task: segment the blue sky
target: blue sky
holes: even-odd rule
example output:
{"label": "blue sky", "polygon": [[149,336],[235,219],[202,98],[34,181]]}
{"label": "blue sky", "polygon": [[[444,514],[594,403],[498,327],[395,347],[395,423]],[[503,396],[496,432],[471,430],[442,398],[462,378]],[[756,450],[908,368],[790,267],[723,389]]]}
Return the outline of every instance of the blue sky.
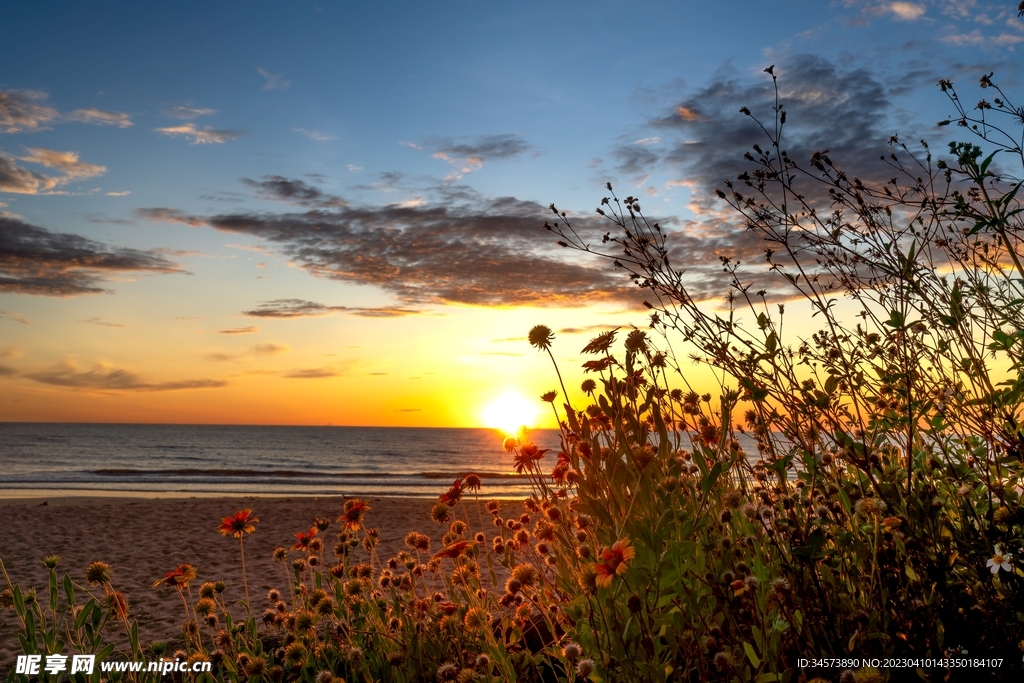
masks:
{"label": "blue sky", "polygon": [[[0,347],[1,419],[245,421],[251,395],[268,397],[252,421],[304,421],[299,411],[285,414],[273,397],[329,396],[333,406],[308,419],[353,424],[470,424],[472,407],[511,387],[531,395],[547,372],[528,348],[505,346],[538,321],[566,331],[565,360],[587,340],[582,330],[641,321],[634,296],[609,289],[611,275],[585,259],[564,259],[540,228],[548,202],[584,216],[599,202],[605,182],[644,198],[645,210],[688,232],[696,272],[736,244],[726,232],[702,242],[696,222],[716,212],[708,198],[749,143],[740,105],[768,116],[770,80],[761,70],[774,63],[792,115],[796,149],[834,144],[851,166],[865,165],[894,133],[944,146],[952,134],[933,125],[953,112],[935,82],[948,77],[975,96],[978,75],[991,71],[1010,92],[1019,91],[1023,24],[1011,2],[845,2],[733,3],[628,3],[6,3],[0,41],[0,224]],[[68,259],[73,247],[100,259],[87,267]],[[435,397],[455,394],[454,375],[468,394],[445,404]],[[372,397],[356,405],[344,398],[355,392]]]}

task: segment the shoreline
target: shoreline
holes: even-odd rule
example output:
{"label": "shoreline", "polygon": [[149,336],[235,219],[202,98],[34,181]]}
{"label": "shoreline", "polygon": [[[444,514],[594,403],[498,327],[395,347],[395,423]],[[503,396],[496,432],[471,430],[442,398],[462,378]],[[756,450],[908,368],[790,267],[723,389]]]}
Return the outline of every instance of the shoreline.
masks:
{"label": "shoreline", "polygon": [[[346,498],[338,496],[199,496],[186,494],[178,496],[104,495],[64,495],[24,497],[0,497],[0,557],[11,581],[25,590],[34,586],[44,600],[47,589],[47,571],[40,559],[51,554],[61,555],[57,578],[69,573],[75,584],[86,590],[85,570],[92,561],[109,563],[113,587],[128,599],[130,618],[138,620],[142,644],[176,638],[185,615],[176,591],[155,589],[151,585],[183,562],[194,565],[199,573],[192,587],[195,592],[204,581],[226,580],[225,600],[237,617],[242,611],[237,605],[244,597],[238,541],[217,532],[222,518],[248,507],[259,520],[255,533],[245,536],[245,556],[252,614],[258,616],[271,605],[266,593],[273,587],[287,593],[292,560],[305,555],[298,551],[289,552],[287,564],[273,560],[274,547],[292,548],[296,533],[309,531],[316,517],[325,517],[332,523],[324,534],[324,562],[333,563],[332,552],[340,526],[335,520],[341,514]],[[437,498],[365,496],[371,507],[364,525],[380,529],[377,557],[383,561],[403,549],[406,533],[415,530],[430,536],[435,550],[448,527],[431,522],[430,510]],[[0,666],[19,652],[17,618],[12,609],[0,609]],[[490,534],[490,515],[482,509],[486,496],[480,498],[480,510],[473,498],[464,499],[469,527]],[[369,559],[364,549],[358,549],[362,561]],[[0,574],[0,591],[8,587]],[[461,504],[455,511],[462,518]],[[508,500],[503,507],[516,505]]]}

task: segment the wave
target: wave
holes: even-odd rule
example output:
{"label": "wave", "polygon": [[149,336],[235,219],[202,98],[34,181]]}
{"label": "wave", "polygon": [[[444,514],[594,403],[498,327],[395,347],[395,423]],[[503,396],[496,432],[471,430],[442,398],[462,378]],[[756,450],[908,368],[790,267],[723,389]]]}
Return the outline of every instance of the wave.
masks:
{"label": "wave", "polygon": [[154,477],[158,476],[171,477],[175,476],[198,477],[256,477],[265,478],[288,477],[299,477],[308,478],[319,477],[343,479],[380,479],[421,478],[430,480],[463,478],[469,474],[475,474],[483,479],[527,480],[527,475],[514,473],[461,471],[441,472],[409,472],[405,473],[385,472],[341,472],[298,470],[262,470],[235,468],[226,469],[184,468],[162,469],[114,468],[103,468],[87,471],[92,474],[113,477]]}

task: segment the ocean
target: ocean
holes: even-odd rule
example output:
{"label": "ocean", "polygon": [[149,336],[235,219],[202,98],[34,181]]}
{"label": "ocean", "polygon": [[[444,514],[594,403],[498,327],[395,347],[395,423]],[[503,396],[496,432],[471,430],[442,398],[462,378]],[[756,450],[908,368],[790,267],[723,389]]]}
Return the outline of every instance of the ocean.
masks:
{"label": "ocean", "polygon": [[[503,433],[488,429],[268,426],[9,423],[0,423],[0,497],[51,495],[320,495],[437,497],[457,478],[472,472],[483,478],[481,497],[521,497],[529,494],[528,480],[513,471],[511,456],[502,450]],[[534,429],[529,438],[539,446],[558,449],[558,431]],[[540,463],[548,471],[554,464],[553,452]]]}

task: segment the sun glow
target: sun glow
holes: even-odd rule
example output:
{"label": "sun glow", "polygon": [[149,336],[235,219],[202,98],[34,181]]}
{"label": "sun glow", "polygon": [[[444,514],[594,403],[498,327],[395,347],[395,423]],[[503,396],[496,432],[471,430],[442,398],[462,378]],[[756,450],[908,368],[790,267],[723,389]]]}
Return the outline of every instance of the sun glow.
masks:
{"label": "sun glow", "polygon": [[537,407],[530,401],[517,392],[509,391],[490,402],[482,412],[482,418],[485,426],[498,429],[513,436],[523,427],[532,428],[538,417]]}

